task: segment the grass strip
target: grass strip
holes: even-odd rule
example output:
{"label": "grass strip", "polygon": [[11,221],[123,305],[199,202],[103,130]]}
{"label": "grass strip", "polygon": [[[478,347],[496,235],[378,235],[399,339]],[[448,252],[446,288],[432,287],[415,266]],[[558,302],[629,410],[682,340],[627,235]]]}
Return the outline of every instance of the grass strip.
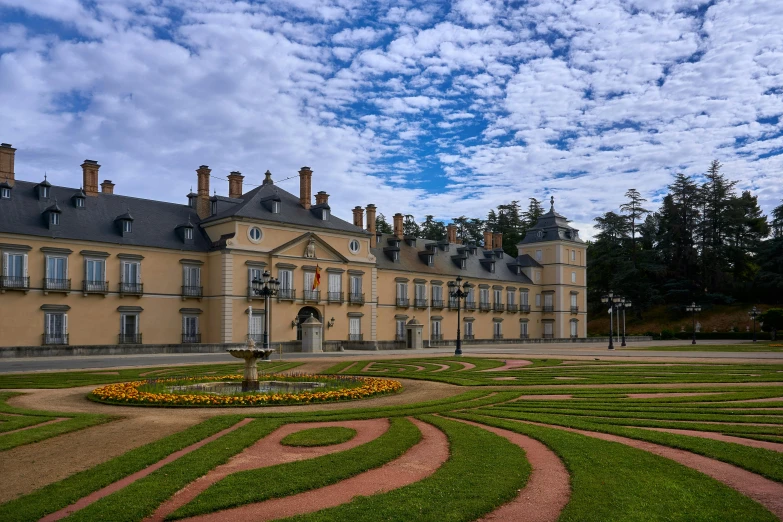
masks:
{"label": "grass strip", "polygon": [[[33,443],[74,431],[75,431],[115,420],[119,417],[95,414],[81,414],[67,420],[14,433],[7,434],[0,436],[0,451],[5,451],[19,446]],[[44,419],[51,420],[51,417]]]}
{"label": "grass strip", "polygon": [[385,493],[367,497],[359,497],[346,504],[309,514],[298,516],[288,520],[314,522],[360,520],[381,520],[387,522],[409,522],[413,520],[420,522],[451,522],[475,520],[515,497],[528,480],[531,469],[522,449],[502,437],[477,427],[434,416],[424,416],[423,420],[436,426],[447,435],[450,445],[450,456],[447,462],[429,477],[413,484]]}
{"label": "grass strip", "polygon": [[280,422],[258,419],[166,465],[147,476],[71,515],[68,521],[98,521],[121,522],[139,521],[152,514],[162,503],[188,484],[213,469],[280,426]]}
{"label": "grass strip", "polygon": [[0,505],[0,519],[5,522],[38,520],[47,514],[57,511],[72,504],[81,498],[116,481],[151,465],[171,454],[231,426],[240,421],[244,417],[234,415],[213,418],[160,440],[135,449],[111,460],[44,487],[32,493]]}
{"label": "grass strip", "polygon": [[449,414],[454,417],[470,420],[523,434],[539,440],[555,452],[564,462],[571,476],[571,497],[558,520],[562,522],[617,521],[629,522],[661,520],[742,522],[776,520],[775,516],[758,503],[706,475],[662,457],[617,443],[605,441],[560,430],[468,414]]}
{"label": "grass strip", "polygon": [[357,434],[356,430],[349,428],[337,426],[324,427],[308,429],[293,433],[283,438],[280,442],[283,445],[297,447],[311,447],[335,445],[346,442],[354,438]]}
{"label": "grass strip", "polygon": [[623,436],[685,450],[729,463],[779,482],[783,482],[783,453],[726,442],[692,436],[604,424],[600,424],[578,418],[555,415],[502,412],[497,409],[476,410],[478,414],[496,417],[531,421]]}
{"label": "grass strip", "polygon": [[404,418],[392,418],[389,430],[375,440],[345,451],[306,460],[235,473],[218,482],[203,492],[191,502],[172,513],[169,519],[183,518],[230,508],[250,503],[288,496],[336,483],[368,470],[379,467],[401,456],[421,439],[421,434],[414,424]]}

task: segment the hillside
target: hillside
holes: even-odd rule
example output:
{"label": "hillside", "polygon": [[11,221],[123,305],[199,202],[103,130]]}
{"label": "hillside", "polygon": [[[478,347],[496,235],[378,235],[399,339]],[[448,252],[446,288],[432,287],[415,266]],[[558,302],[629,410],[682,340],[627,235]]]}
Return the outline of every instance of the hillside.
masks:
{"label": "hillside", "polygon": [[[626,330],[629,335],[642,335],[648,332],[654,332],[658,333],[665,329],[675,332],[686,331],[690,332],[692,328],[692,322],[691,315],[685,312],[682,308],[669,305],[662,305],[651,309],[645,312],[639,320],[632,311],[626,311]],[[754,305],[762,311],[783,305],[771,305],[760,303],[737,303],[730,305],[716,305],[704,308],[696,317],[701,326],[701,332],[728,332],[732,328],[736,331],[746,332],[746,328],[753,328],[748,312]],[[600,309],[590,309],[588,325],[588,335],[607,335],[609,330],[608,304]]]}

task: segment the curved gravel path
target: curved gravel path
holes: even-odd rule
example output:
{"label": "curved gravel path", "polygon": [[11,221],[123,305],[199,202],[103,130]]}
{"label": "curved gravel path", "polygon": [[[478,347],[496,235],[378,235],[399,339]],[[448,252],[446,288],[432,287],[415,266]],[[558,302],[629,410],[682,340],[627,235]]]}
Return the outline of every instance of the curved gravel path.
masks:
{"label": "curved gravel path", "polygon": [[480,372],[491,372],[513,370],[518,369],[522,367],[528,366],[533,364],[531,361],[518,359],[511,359],[502,361],[506,364],[501,367],[483,370],[480,370]]}
{"label": "curved gravel path", "polygon": [[670,428],[644,427],[635,427],[637,428],[674,434],[686,435],[739,444],[746,446],[771,450],[778,452],[783,452],[783,443],[778,443],[721,434],[721,433],[693,430]]}
{"label": "curved gravel path", "polygon": [[330,486],[286,497],[248,505],[191,518],[185,520],[196,522],[251,522],[273,520],[316,511],[350,502],[355,496],[368,496],[387,492],[419,481],[431,475],[448,459],[449,453],[448,441],[444,433],[431,425],[415,419],[409,418],[421,431],[423,439],[399,458],[386,464]]}
{"label": "curved gravel path", "polygon": [[529,480],[516,498],[498,508],[481,519],[481,521],[526,522],[553,522],[557,520],[562,510],[570,499],[570,476],[564,465],[557,455],[542,443],[529,437],[510,431],[460,419],[452,419],[484,429],[505,438],[525,451],[526,457],[532,468]]}
{"label": "curved gravel path", "polygon": [[[191,501],[212,485],[229,475],[242,471],[261,468],[284,463],[313,458],[337,452],[344,451],[376,439],[388,430],[390,425],[388,419],[374,419],[372,420],[321,422],[293,423],[284,425],[235,456],[226,463],[215,468],[176,493],[158,509],[147,521],[162,521],[168,515]],[[337,426],[355,429],[358,434],[347,442],[330,446],[302,447],[283,446],[280,441],[287,436],[305,429]]]}

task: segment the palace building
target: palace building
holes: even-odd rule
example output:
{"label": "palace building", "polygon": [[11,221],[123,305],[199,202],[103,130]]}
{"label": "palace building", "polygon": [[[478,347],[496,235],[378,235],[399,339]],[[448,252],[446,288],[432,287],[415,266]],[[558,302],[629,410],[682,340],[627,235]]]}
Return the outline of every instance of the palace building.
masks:
{"label": "palace building", "polygon": [[[228,196],[210,195],[211,170],[205,165],[196,169],[197,189],[181,205],[114,194],[116,185],[107,180],[99,184],[99,163],[84,160],[82,188],[57,186],[45,178],[26,182],[15,175],[15,148],[3,143],[0,147],[0,251],[3,255],[0,282],[0,347],[41,346],[185,345],[181,350],[198,350],[200,345],[223,345],[261,340],[269,312],[271,343],[289,352],[301,349],[301,323],[313,318],[322,324],[323,349],[381,349],[454,344],[459,306],[462,333],[467,343],[537,342],[586,338],[586,246],[564,216],[551,208],[526,235],[515,258],[503,252],[501,234],[485,231],[483,246],[458,243],[456,226],[448,225],[446,241],[433,241],[403,236],[403,215],[394,215],[394,234],[380,234],[375,231],[376,207],[354,207],[352,224],[332,215],[327,192],[312,193],[313,171],[304,166],[299,172],[299,196],[279,188],[268,171],[262,185],[245,192],[240,172],[228,174]],[[267,312],[263,299],[254,294],[251,282],[267,270],[280,281],[280,290]],[[449,283],[459,277],[468,282],[468,298],[458,301],[449,297]]]}

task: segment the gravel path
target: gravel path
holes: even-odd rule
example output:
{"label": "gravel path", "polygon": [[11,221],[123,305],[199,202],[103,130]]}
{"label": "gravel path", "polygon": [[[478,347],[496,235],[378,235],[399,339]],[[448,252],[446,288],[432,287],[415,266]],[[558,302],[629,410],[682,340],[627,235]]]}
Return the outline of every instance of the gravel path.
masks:
{"label": "gravel path", "polygon": [[740,444],[746,446],[771,450],[778,452],[783,452],[783,443],[777,443],[721,434],[720,433],[704,431],[669,428],[641,427],[637,428],[668,433],[695,436],[720,441]]}
{"label": "gravel path", "polygon": [[355,496],[370,496],[390,491],[419,481],[431,475],[449,458],[449,445],[445,434],[433,426],[411,418],[422,433],[422,440],[410,449],[401,457],[378,468],[370,470],[333,485],[291,496],[248,505],[191,518],[185,520],[196,522],[251,522],[272,520],[316,511],[350,502]]}
{"label": "gravel path", "polygon": [[532,362],[527,360],[513,359],[504,360],[505,365],[500,367],[484,370],[480,370],[480,372],[491,372],[513,370],[518,369],[522,367],[528,366],[533,364]]}

